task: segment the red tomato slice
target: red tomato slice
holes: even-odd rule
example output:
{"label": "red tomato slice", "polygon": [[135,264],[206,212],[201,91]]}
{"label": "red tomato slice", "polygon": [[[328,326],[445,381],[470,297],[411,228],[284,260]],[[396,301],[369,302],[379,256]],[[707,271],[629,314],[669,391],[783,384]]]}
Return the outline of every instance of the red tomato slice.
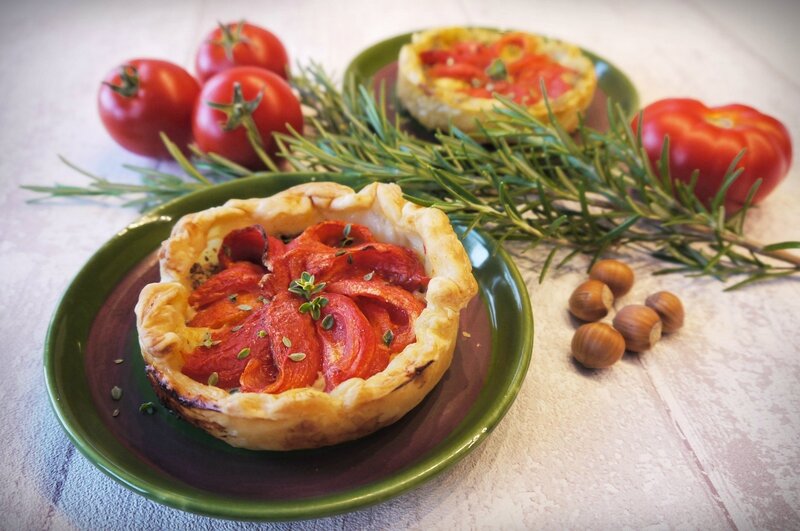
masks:
{"label": "red tomato slice", "polygon": [[469,64],[461,63],[457,63],[452,65],[442,64],[437,64],[431,67],[428,71],[428,75],[435,78],[444,77],[459,79],[470,82],[474,79],[484,82],[489,79],[483,69]]}
{"label": "red tomato slice", "polygon": [[[326,391],[331,390],[345,380],[356,377],[367,378],[384,369],[389,360],[385,353],[376,348],[376,340],[370,323],[354,302],[349,297],[327,292],[325,296],[329,302],[321,311],[321,317],[317,324],[317,332],[322,343],[322,365],[326,380]],[[323,328],[322,323],[327,316],[333,316],[333,325],[328,331]]]}
{"label": "red tomato slice", "polygon": [[[369,298],[362,297],[357,299],[357,304],[369,321],[378,340],[377,347],[385,350],[389,356],[400,352],[409,344],[415,342],[415,336],[411,323],[408,319],[409,315],[404,312],[390,311],[394,309]],[[390,341],[383,340],[389,330],[393,333]]]}
{"label": "red tomato slice", "polygon": [[551,58],[546,55],[540,54],[533,54],[531,55],[526,55],[518,60],[510,63],[507,67],[509,74],[516,77],[516,76],[536,74],[543,69],[552,66],[556,64]]}
{"label": "red tomato slice", "polygon": [[315,243],[320,243],[325,246],[333,248],[337,248],[356,245],[375,241],[373,234],[367,227],[359,224],[347,224],[341,221],[324,221],[308,228],[291,242],[287,246],[289,250],[302,246],[306,246]]}
{"label": "red tomato slice", "polygon": [[420,60],[425,65],[431,65],[440,63],[445,64],[451,59],[455,60],[455,55],[453,52],[445,50],[425,50],[420,53]]}
{"label": "red tomato slice", "polygon": [[[216,343],[209,346],[199,346],[188,356],[182,369],[184,374],[197,381],[204,383],[208,382],[210,375],[216,371],[218,377],[217,386],[224,389],[238,387],[241,374],[251,357],[260,359],[268,357],[269,341],[265,338],[259,337],[258,331],[265,328],[265,318],[266,306],[251,312],[236,331],[226,328],[219,332],[212,334],[211,339]],[[248,356],[240,356],[244,348],[250,349]]]}
{"label": "red tomato slice", "polygon": [[[301,299],[286,292],[282,292],[268,305],[265,314],[266,330],[269,346],[269,353],[261,352],[251,361],[242,377],[242,391],[255,392],[278,393],[294,388],[311,386],[316,380],[322,365],[321,359],[322,348],[315,332],[314,323],[309,314],[300,313],[298,309],[301,303]],[[302,353],[306,355],[302,359],[294,360],[289,355]]]}
{"label": "red tomato slice", "polygon": [[219,263],[224,267],[228,267],[231,263],[241,261],[248,261],[257,264],[261,264],[267,248],[267,235],[261,225],[253,225],[248,227],[231,231],[225,236],[218,252]]}
{"label": "red tomato slice", "polygon": [[188,324],[195,327],[206,327],[214,329],[220,328],[226,325],[236,325],[244,320],[255,310],[261,307],[264,303],[264,299],[256,291],[245,293],[238,293],[234,299],[226,297],[218,300],[200,309]]}
{"label": "red tomato slice", "polygon": [[281,240],[272,236],[268,236],[268,247],[263,258],[263,261],[269,272],[262,278],[261,283],[262,293],[267,297],[272,298],[278,293],[287,289],[291,280],[284,256],[286,252],[286,244]]}
{"label": "red tomato slice", "polygon": [[326,281],[348,278],[360,278],[372,272],[379,277],[391,283],[412,291],[426,287],[430,279],[426,276],[421,263],[414,252],[409,249],[391,244],[379,243],[371,243],[357,246],[338,256],[334,256],[332,263],[325,269],[318,272],[319,278]]}
{"label": "red tomato slice", "polygon": [[214,275],[190,294],[188,303],[195,308],[201,308],[221,299],[226,298],[231,295],[258,291],[260,281],[265,272],[264,267],[248,262],[236,262],[231,264],[225,269]]}
{"label": "red tomato slice", "polygon": [[531,52],[531,46],[529,40],[522,34],[518,32],[514,33],[508,33],[502,36],[493,46],[496,55],[499,55],[502,50],[507,46],[514,46],[519,48],[524,52]]}
{"label": "red tomato slice", "polygon": [[455,62],[467,64],[477,67],[483,70],[488,67],[496,56],[492,49],[483,44],[475,42],[461,42],[456,45],[454,49],[455,53]]}
{"label": "red tomato slice", "polygon": [[[382,326],[386,326],[387,320],[391,323],[391,330],[396,339],[405,345],[414,341],[413,331],[407,332],[413,322],[425,308],[426,304],[404,289],[374,279],[369,281],[363,280],[343,280],[329,284],[326,288],[327,293],[337,293],[348,296],[364,309],[371,323]],[[385,328],[377,329],[379,342],[386,332]],[[381,307],[387,316],[378,311]]]}

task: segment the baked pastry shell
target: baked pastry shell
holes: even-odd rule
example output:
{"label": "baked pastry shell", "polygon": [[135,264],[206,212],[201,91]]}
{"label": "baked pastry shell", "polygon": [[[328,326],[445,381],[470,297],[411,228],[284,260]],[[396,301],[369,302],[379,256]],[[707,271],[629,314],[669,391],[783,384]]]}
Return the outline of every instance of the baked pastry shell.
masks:
{"label": "baked pastry shell", "polygon": [[[397,420],[419,403],[436,384],[450,365],[457,337],[460,312],[478,291],[469,260],[446,215],[437,209],[423,208],[404,200],[399,186],[375,183],[357,193],[345,186],[333,183],[310,183],[296,186],[267,198],[228,201],[224,205],[185,216],[174,226],[170,238],[163,243],[159,254],[161,281],[144,287],[136,307],[137,327],[147,375],[162,402],[190,422],[234,446],[258,450],[287,450],[319,447],[359,438]],[[193,380],[180,372],[186,356],[200,344],[209,329],[186,326],[194,312],[188,302],[197,268],[196,264],[212,264],[222,240],[229,231],[260,223],[269,234],[293,235],[318,222],[333,219],[367,225],[378,240],[411,248],[421,257],[430,282],[424,295],[426,307],[413,324],[417,339],[392,359],[385,370],[367,379],[351,378],[326,394],[321,380],[313,387],[294,389],[277,394],[255,393],[234,393]]]}
{"label": "baked pastry shell", "polygon": [[[420,58],[421,52],[461,41],[470,40],[488,44],[497,41],[505,32],[480,28],[449,27],[424,31],[413,34],[411,42],[401,48],[398,60],[397,96],[405,108],[416,120],[429,129],[449,130],[451,124],[477,139],[481,139],[479,122],[504,119],[495,109],[504,105],[493,98],[481,98],[440,87],[426,76]],[[549,100],[551,111],[562,127],[569,131],[576,129],[579,123],[579,117],[591,104],[597,85],[597,80],[592,61],[576,46],[562,41],[533,34],[525,33],[528,38],[534,40],[540,53],[546,54],[557,62],[578,72],[579,77],[573,88],[560,96]],[[526,107],[527,111],[538,120],[546,123],[550,121],[544,100]]]}

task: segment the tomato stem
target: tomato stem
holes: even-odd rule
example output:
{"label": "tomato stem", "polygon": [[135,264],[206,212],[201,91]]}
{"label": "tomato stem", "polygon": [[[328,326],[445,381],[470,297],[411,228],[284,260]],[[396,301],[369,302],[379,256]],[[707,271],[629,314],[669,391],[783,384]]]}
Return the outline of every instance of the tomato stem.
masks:
{"label": "tomato stem", "polygon": [[220,22],[218,22],[222,37],[219,39],[212,41],[211,44],[222,46],[227,59],[232,62],[234,61],[233,50],[236,45],[240,43],[248,43],[249,41],[242,33],[245,21],[241,19],[235,26],[231,25],[226,25]]}
{"label": "tomato stem", "polygon": [[244,98],[240,82],[233,83],[233,95],[231,103],[223,103],[207,101],[207,105],[226,114],[227,119],[223,127],[225,131],[231,131],[243,125],[247,130],[248,122],[252,122],[252,113],[257,109],[261,102],[263,97],[263,91],[260,91],[254,99],[249,101]]}
{"label": "tomato stem", "polygon": [[107,86],[112,90],[124,97],[131,98],[137,94],[140,84],[138,71],[133,65],[125,64],[120,67],[120,86],[109,82],[103,82],[103,84]]}

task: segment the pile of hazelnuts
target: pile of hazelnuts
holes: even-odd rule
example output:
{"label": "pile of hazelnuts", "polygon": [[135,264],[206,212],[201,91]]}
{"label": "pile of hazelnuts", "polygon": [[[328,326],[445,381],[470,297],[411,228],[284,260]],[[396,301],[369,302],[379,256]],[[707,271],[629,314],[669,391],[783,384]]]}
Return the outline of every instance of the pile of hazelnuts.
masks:
{"label": "pile of hazelnuts", "polygon": [[569,300],[569,311],[576,318],[587,323],[578,328],[572,340],[571,347],[574,358],[587,368],[607,368],[617,362],[627,350],[638,353],[650,349],[661,337],[662,333],[673,333],[683,325],[684,310],[680,299],[669,291],[660,291],[647,297],[644,305],[634,304],[628,305],[619,310],[613,318],[613,326],[599,321],[611,311],[615,299],[624,295],[633,287],[634,273],[630,267],[617,260],[606,259],[595,262],[589,273],[589,278],[575,289]]}

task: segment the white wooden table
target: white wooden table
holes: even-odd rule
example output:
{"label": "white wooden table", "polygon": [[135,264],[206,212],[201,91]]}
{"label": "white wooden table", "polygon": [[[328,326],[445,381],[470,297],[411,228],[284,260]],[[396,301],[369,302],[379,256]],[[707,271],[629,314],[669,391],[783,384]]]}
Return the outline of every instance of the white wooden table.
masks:
{"label": "white wooden table", "polygon": [[[67,284],[94,251],[139,214],[112,202],[77,201],[25,204],[33,195],[18,188],[20,184],[87,183],[57,160],[57,153],[101,175],[134,180],[120,168],[122,163],[151,164],[118,148],[103,131],[94,107],[98,83],[108,69],[136,55],[165,58],[191,68],[195,47],[218,20],[248,19],[278,32],[295,60],[314,58],[339,74],[358,51],[388,36],[431,25],[464,24],[516,27],[568,39],[609,59],[633,78],[644,104],[666,96],[692,96],[712,104],[744,102],[783,119],[797,142],[800,138],[800,66],[797,31],[800,4],[793,2],[697,1],[651,2],[624,0],[543,2],[451,0],[382,3],[364,0],[335,4],[328,1],[84,2],[64,1],[4,4],[0,18],[0,249],[2,253],[0,391],[0,529],[82,528],[241,528],[251,524],[212,520],[158,505],[116,484],[77,453],[56,421],[47,400],[41,361],[45,331],[51,314]],[[800,282],[795,278],[725,294],[717,281],[648,275],[658,267],[647,257],[630,256],[639,279],[630,300],[664,288],[682,294],[688,311],[686,328],[641,357],[626,356],[613,370],[590,374],[578,371],[568,356],[572,329],[564,308],[568,294],[582,276],[581,262],[538,285],[536,279],[544,254],[539,251],[516,255],[532,296],[536,330],[533,362],[517,401],[489,439],[454,467],[420,487],[390,501],[346,515],[286,525],[290,527],[317,528],[800,528]],[[750,218],[750,234],[765,241],[800,240],[800,168],[796,164],[785,184]]]}

